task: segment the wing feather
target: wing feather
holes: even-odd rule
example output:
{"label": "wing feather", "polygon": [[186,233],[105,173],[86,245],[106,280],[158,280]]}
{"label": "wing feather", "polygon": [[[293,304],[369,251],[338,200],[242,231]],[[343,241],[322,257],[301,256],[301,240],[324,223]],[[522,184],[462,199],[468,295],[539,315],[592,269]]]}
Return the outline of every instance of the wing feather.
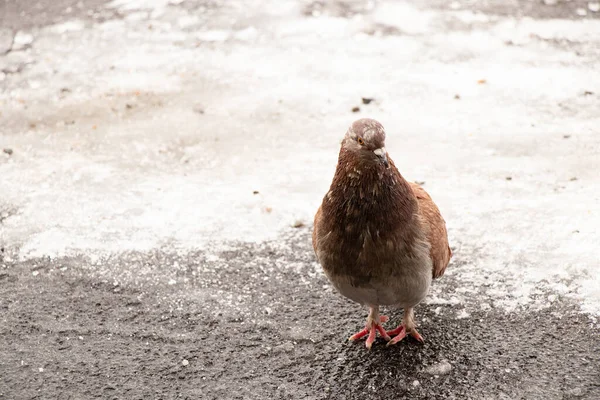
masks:
{"label": "wing feather", "polygon": [[449,246],[447,233],[446,224],[438,208],[429,195],[421,186],[411,182],[410,184],[419,204],[419,212],[427,224],[427,237],[431,245],[430,255],[433,262],[433,278],[438,278],[443,275],[447,267],[452,256],[452,252]]}

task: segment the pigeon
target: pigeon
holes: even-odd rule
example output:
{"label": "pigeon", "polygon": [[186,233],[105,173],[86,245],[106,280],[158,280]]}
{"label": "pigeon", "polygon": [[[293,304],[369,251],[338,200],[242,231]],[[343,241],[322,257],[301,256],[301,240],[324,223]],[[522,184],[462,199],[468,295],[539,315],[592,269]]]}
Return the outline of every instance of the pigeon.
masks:
{"label": "pigeon", "polygon": [[[370,308],[364,329],[350,337],[351,342],[368,335],[365,346],[370,350],[378,333],[390,345],[397,343],[409,335],[421,342],[423,338],[416,329],[414,308],[427,296],[432,280],[443,275],[452,255],[448,240],[445,222],[438,208],[426,191],[419,185],[407,181],[400,173],[386,151],[384,127],[376,120],[365,118],[356,121],[349,127],[343,139],[333,180],[315,216],[312,243],[317,259],[331,283],[342,295]],[[379,313],[380,305],[404,309],[403,319],[396,329],[386,331],[382,325],[389,318]]]}

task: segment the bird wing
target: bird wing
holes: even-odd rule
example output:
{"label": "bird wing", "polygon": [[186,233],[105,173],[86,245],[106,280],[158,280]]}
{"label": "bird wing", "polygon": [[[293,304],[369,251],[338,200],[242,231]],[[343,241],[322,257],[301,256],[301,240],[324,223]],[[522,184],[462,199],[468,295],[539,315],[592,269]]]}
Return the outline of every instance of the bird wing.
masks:
{"label": "bird wing", "polygon": [[[317,229],[318,221],[319,221],[321,217],[322,207],[320,206],[316,214],[315,213],[313,228],[312,236],[312,240],[313,248],[315,252],[316,255],[317,253]],[[318,254],[317,257],[318,259]]]}
{"label": "bird wing", "polygon": [[428,226],[427,233],[427,237],[431,245],[430,255],[433,263],[433,278],[439,278],[444,274],[445,270],[449,263],[452,253],[448,243],[447,231],[445,222],[438,208],[429,195],[422,187],[414,183],[410,182],[411,187],[418,201],[419,207],[419,213],[423,218]]}

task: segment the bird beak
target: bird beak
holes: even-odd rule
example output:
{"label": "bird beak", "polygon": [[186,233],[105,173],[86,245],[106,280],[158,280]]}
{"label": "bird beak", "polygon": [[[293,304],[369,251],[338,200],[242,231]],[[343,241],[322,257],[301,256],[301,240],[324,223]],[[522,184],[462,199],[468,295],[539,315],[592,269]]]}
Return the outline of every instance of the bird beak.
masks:
{"label": "bird beak", "polygon": [[381,148],[379,148],[373,151],[374,153],[385,166],[387,168],[389,168],[389,163],[387,157],[386,149],[383,147]]}

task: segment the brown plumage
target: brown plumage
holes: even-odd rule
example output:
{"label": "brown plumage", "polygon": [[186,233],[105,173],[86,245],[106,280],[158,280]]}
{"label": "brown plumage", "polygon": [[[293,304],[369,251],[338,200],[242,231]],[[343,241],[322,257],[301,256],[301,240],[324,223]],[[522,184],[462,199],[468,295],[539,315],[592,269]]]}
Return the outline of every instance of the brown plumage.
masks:
{"label": "brown plumage", "polygon": [[[352,336],[350,341],[369,335],[366,344],[370,349],[377,331],[390,344],[394,344],[409,334],[422,342],[421,338],[415,327],[413,309],[427,295],[432,278],[437,278],[443,275],[451,257],[445,223],[436,205],[422,187],[406,181],[399,172],[385,150],[385,132],[380,123],[371,119],[360,119],[352,124],[345,136],[340,150],[337,167],[331,186],[315,216],[312,240],[317,258],[334,287],[345,296],[370,308],[365,329]],[[380,323],[387,321],[387,317],[379,315],[379,305],[386,305],[404,308],[405,314],[401,325],[396,329],[386,332]]]}

